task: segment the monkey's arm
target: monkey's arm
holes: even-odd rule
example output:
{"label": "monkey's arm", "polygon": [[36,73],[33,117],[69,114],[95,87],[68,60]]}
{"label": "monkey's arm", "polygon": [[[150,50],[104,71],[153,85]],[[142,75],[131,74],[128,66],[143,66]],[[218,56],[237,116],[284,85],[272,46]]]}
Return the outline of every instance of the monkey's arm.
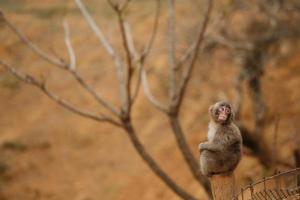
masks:
{"label": "monkey's arm", "polygon": [[241,151],[242,140],[240,138],[236,138],[231,141],[230,142],[228,145],[227,150],[229,150],[231,152],[237,152]]}
{"label": "monkey's arm", "polygon": [[205,143],[200,143],[198,147],[200,152],[202,152],[204,150],[212,151],[214,152],[218,152],[222,151],[222,150],[219,145],[216,145],[210,142],[203,142]]}

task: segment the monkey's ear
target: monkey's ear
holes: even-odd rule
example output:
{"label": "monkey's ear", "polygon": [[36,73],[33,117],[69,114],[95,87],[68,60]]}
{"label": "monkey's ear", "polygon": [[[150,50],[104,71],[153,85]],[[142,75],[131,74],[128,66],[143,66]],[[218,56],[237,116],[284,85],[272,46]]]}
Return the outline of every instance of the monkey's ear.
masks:
{"label": "monkey's ear", "polygon": [[208,111],[209,111],[210,114],[212,114],[214,106],[212,106],[214,105],[210,106]]}
{"label": "monkey's ear", "polygon": [[230,115],[231,119],[234,120],[235,118],[235,112],[233,110]]}

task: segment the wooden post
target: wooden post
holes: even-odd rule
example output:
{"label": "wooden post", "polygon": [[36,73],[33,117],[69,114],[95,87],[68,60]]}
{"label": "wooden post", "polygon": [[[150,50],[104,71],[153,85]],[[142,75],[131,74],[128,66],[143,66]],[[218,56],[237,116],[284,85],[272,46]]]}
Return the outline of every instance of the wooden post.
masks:
{"label": "wooden post", "polygon": [[234,198],[235,190],[235,182],[234,175],[233,173],[229,175],[218,175],[212,176],[211,180],[210,178],[212,190],[214,200],[232,200],[233,196]]}

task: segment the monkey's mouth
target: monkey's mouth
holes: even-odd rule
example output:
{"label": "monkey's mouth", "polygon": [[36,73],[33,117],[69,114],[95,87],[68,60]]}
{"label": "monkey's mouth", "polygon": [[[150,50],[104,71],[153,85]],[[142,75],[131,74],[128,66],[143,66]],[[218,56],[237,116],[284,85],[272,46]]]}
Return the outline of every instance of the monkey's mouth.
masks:
{"label": "monkey's mouth", "polygon": [[226,121],[228,116],[226,113],[221,112],[218,117],[218,121]]}

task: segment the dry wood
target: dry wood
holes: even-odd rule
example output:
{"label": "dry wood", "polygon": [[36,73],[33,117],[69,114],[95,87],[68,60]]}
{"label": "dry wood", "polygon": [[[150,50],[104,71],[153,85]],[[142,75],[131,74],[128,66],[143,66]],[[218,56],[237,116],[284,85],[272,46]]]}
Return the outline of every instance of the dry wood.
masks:
{"label": "dry wood", "polygon": [[234,197],[235,191],[235,180],[233,172],[232,174],[224,176],[225,175],[218,175],[212,176],[211,180],[210,178],[212,190],[214,200],[230,200]]}

